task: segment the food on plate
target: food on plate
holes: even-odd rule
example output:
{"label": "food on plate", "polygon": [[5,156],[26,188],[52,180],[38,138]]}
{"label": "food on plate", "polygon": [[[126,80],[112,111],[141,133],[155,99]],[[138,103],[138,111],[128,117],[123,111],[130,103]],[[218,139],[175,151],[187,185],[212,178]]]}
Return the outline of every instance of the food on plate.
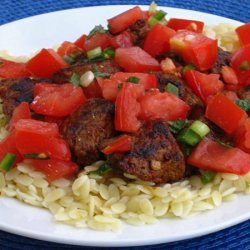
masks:
{"label": "food on plate", "polygon": [[236,28],[226,25],[204,26],[204,22],[180,17],[168,18],[167,14],[153,3],[147,11],[137,6],[107,20],[108,28],[98,25],[87,34],[82,34],[75,42],[63,41],[57,50],[44,48],[28,60],[20,62],[4,57],[0,57],[0,95],[1,101],[0,124],[0,195],[14,197],[34,206],[48,208],[54,215],[55,220],[78,227],[89,227],[96,230],[119,230],[122,220],[134,225],[151,224],[162,218],[175,217],[185,218],[198,212],[209,210],[235,198],[238,192],[250,194],[250,120],[248,116],[250,111],[250,48],[248,32],[249,23]]}

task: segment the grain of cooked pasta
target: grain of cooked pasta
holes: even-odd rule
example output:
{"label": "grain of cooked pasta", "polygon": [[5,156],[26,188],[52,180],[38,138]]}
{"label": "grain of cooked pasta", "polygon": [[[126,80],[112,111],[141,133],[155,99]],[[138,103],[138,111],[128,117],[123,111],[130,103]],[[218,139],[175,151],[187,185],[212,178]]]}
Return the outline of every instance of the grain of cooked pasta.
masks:
{"label": "grain of cooked pasta", "polygon": [[[239,176],[234,174],[218,173],[212,182],[205,185],[201,182],[201,177],[197,175],[193,176],[186,180],[172,184],[165,184],[160,186],[156,186],[152,183],[137,180],[135,176],[125,174],[125,177],[131,181],[117,177],[108,178],[104,176],[88,175],[87,173],[95,170],[104,163],[99,161],[87,167],[79,173],[77,179],[61,179],[50,183],[45,179],[43,174],[34,170],[29,166],[23,163],[19,163],[17,167],[4,174],[0,171],[0,194],[4,196],[14,197],[24,202],[34,206],[47,208],[53,214],[56,221],[77,227],[83,228],[87,227],[97,230],[106,230],[119,231],[122,225],[121,220],[133,225],[142,225],[155,223],[158,219],[175,217],[184,218],[188,217],[200,212],[210,210],[219,206],[225,201],[230,201],[236,198],[238,193],[250,194],[250,173],[244,176]],[[234,51],[238,46],[238,42],[234,32],[234,27],[230,25],[221,24],[210,26],[205,27],[205,34],[213,38],[217,38],[220,46],[229,51]],[[0,101],[0,140],[7,136],[7,131],[4,126],[4,116],[2,113],[2,104]]]}

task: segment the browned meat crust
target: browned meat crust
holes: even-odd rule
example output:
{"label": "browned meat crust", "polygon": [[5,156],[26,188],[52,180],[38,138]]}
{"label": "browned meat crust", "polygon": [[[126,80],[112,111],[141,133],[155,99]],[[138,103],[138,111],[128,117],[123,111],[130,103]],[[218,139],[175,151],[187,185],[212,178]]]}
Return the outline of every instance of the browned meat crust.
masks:
{"label": "browned meat crust", "polygon": [[217,60],[215,64],[211,70],[212,73],[215,73],[220,74],[221,72],[221,68],[224,66],[228,66],[230,62],[230,57],[231,53],[227,51],[224,51],[222,48],[218,47],[218,53]]}
{"label": "browned meat crust", "polygon": [[93,71],[103,72],[111,74],[121,71],[121,68],[116,64],[114,60],[107,60],[99,62],[94,62],[82,63],[76,64],[64,69],[60,70],[54,74],[53,78],[53,82],[58,83],[64,83],[69,82],[72,75],[74,73],[78,74],[80,76],[84,73],[90,70]]}
{"label": "browned meat crust", "polygon": [[90,99],[75,112],[65,119],[61,127],[61,131],[62,135],[69,145],[75,161],[80,165],[85,166],[94,162],[98,160],[100,156],[100,153],[98,149],[99,144],[105,139],[114,136],[114,127],[113,123],[114,115],[114,107],[113,103],[103,99]]}
{"label": "browned meat crust", "polygon": [[149,25],[147,23],[144,19],[138,19],[134,24],[129,27],[129,30],[131,33],[132,34],[135,45],[136,45],[140,46],[145,38],[147,34],[150,29]]}
{"label": "browned meat crust", "polygon": [[185,173],[185,166],[184,157],[176,141],[169,130],[167,123],[160,121],[156,121],[145,124],[134,137],[132,149],[129,153],[123,154],[114,154],[111,159],[112,166],[115,168],[119,168],[126,173],[132,174],[145,181],[149,181],[157,183],[164,183],[177,181],[183,178]]}

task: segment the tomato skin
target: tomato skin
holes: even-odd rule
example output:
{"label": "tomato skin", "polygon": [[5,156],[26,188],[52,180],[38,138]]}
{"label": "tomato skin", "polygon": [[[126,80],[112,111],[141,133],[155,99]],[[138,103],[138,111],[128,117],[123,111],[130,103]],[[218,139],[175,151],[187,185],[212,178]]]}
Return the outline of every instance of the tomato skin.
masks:
{"label": "tomato skin", "polygon": [[81,88],[77,86],[70,84],[64,84],[60,85],[54,84],[36,84],[35,89],[35,93],[39,93],[35,97],[33,101],[30,106],[36,113],[46,115],[58,117],[63,117],[68,115],[73,112],[84,103],[86,99]]}
{"label": "tomato skin", "polygon": [[84,33],[83,35],[78,38],[74,43],[74,44],[83,50],[85,50],[84,45],[85,42],[87,37]]}
{"label": "tomato skin", "polygon": [[87,99],[92,98],[100,98],[104,97],[102,95],[102,90],[97,80],[95,80],[88,86],[83,88],[83,91],[84,95]]}
{"label": "tomato skin", "polygon": [[230,100],[224,95],[221,93],[219,93],[210,99],[207,106],[205,115],[209,120],[213,122],[222,129],[229,134],[233,134],[242,122],[246,119],[247,115],[246,112],[239,107]]}
{"label": "tomato skin", "polygon": [[0,78],[18,78],[30,76],[30,74],[27,70],[26,67],[26,63],[15,62],[1,58],[0,59]]}
{"label": "tomato skin", "polygon": [[[241,85],[250,85],[250,44],[249,44],[244,47],[240,48],[235,52],[233,54],[231,57],[231,65],[235,72],[238,78],[240,86]],[[248,64],[248,68],[245,70],[241,70],[240,68],[242,64],[242,63],[246,62]]]}
{"label": "tomato skin", "polygon": [[82,54],[83,50],[73,43],[72,43],[68,41],[64,41],[60,46],[57,51],[58,54],[63,57],[65,55],[71,55],[77,53],[81,52]]}
{"label": "tomato skin", "polygon": [[115,36],[110,38],[110,42],[113,47],[116,48],[127,48],[135,46],[133,44],[133,40],[131,34],[127,31],[123,31],[123,32]]}
{"label": "tomato skin", "polygon": [[29,165],[34,169],[45,174],[48,181],[53,181],[62,178],[71,176],[78,172],[79,168],[76,164],[70,161],[64,161],[55,159],[45,160],[26,159],[24,162]]}
{"label": "tomato skin", "polygon": [[125,152],[130,151],[131,147],[132,140],[131,136],[127,135],[123,135],[115,139],[112,143],[105,147],[102,151],[105,155],[107,155],[111,154],[115,152]]}
{"label": "tomato skin", "polygon": [[187,116],[189,109],[190,109],[188,105],[183,101],[174,95],[168,92],[162,93],[157,90],[149,92],[145,93],[146,94],[139,99],[139,100],[141,107],[140,118],[147,121],[161,119],[169,121],[180,119],[185,119]]}
{"label": "tomato skin", "polygon": [[141,9],[137,6],[124,12],[108,20],[109,29],[112,34],[116,34],[119,33],[127,28],[138,20],[141,19],[143,19],[143,13]]}
{"label": "tomato skin", "polygon": [[152,57],[146,52],[139,47],[133,47],[129,48],[120,48],[116,49],[115,59],[116,63],[128,72],[143,72],[156,71],[160,71],[160,66],[157,60]]}
{"label": "tomato skin", "polygon": [[42,49],[41,51],[27,62],[27,69],[33,76],[42,77],[50,77],[57,71],[64,68],[68,67],[68,65],[54,50],[50,49]]}
{"label": "tomato skin", "polygon": [[168,22],[167,21],[167,26],[176,31],[186,29],[194,32],[201,33],[202,33],[204,25],[204,22],[199,21],[195,20],[184,19],[174,18],[170,18]]}
{"label": "tomato skin", "polygon": [[31,118],[31,114],[30,110],[29,105],[27,102],[23,102],[23,103],[16,107],[12,115],[12,117],[9,123],[8,128],[9,126],[9,131],[13,131],[14,129],[15,124],[20,120],[23,119],[29,119]]}
{"label": "tomato skin", "polygon": [[250,155],[237,148],[227,148],[211,140],[212,139],[204,138],[192,152],[187,161],[189,165],[195,166],[202,169],[219,172],[234,173],[232,174],[244,175],[250,171]]}
{"label": "tomato skin", "polygon": [[59,127],[61,126],[64,121],[65,118],[63,117],[57,117],[49,116],[45,116],[44,118],[44,122],[55,124]]}
{"label": "tomato skin", "polygon": [[217,45],[217,41],[209,38],[201,34],[185,30],[181,30],[176,33],[170,40],[170,46],[171,50],[181,55],[184,61],[189,64],[191,63],[195,65],[199,70],[204,71],[212,68],[217,59],[218,49]]}
{"label": "tomato skin", "polygon": [[129,132],[135,132],[140,128],[141,124],[141,123],[137,118],[140,112],[140,105],[137,99],[143,94],[144,90],[143,86],[135,84],[128,83],[124,83],[122,88],[119,92],[116,99],[115,106],[116,104],[115,115],[115,126],[116,130],[120,131]]}
{"label": "tomato skin", "polygon": [[90,38],[85,40],[84,47],[85,51],[88,51],[93,49],[97,47],[101,47],[102,49],[103,50],[111,45],[110,40],[110,36],[104,33],[97,33],[90,37]]}
{"label": "tomato skin", "polygon": [[192,89],[195,94],[201,98],[204,103],[206,103],[209,96],[214,95],[220,91],[224,88],[224,84],[219,80],[220,76],[219,74],[206,74],[193,70],[188,70],[184,75],[187,83],[190,88]]}
{"label": "tomato skin", "polygon": [[157,24],[153,26],[153,27],[148,33],[144,41],[143,48],[144,50],[152,56],[154,57],[157,55],[165,53],[169,51],[170,50],[170,46],[169,42],[171,37],[175,35],[176,32],[172,29],[168,27],[164,26],[160,24]]}
{"label": "tomato skin", "polygon": [[241,46],[246,46],[244,45],[250,44],[250,23],[245,23],[247,24],[244,24],[240,26],[235,30],[238,36]]}
{"label": "tomato skin", "polygon": [[115,79],[103,79],[102,88],[102,95],[106,100],[113,101],[113,103],[116,99],[117,95],[119,91],[118,87],[120,82]]}

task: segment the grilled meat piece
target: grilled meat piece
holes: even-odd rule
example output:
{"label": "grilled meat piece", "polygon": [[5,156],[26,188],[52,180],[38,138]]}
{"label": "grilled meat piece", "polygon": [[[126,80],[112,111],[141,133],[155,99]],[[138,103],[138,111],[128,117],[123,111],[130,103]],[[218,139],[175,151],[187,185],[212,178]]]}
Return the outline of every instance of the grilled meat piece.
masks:
{"label": "grilled meat piece", "polygon": [[84,73],[90,70],[93,71],[102,72],[112,74],[121,71],[121,68],[116,64],[114,60],[104,60],[106,61],[96,62],[90,62],[86,63],[86,62],[81,63],[70,66],[68,68],[62,69],[57,72],[53,75],[53,82],[58,83],[62,83],[69,82],[71,77],[74,73],[78,74],[80,76]]}
{"label": "grilled meat piece", "polygon": [[113,122],[114,116],[114,104],[106,100],[102,99],[90,99],[75,112],[65,119],[61,127],[61,133],[64,138],[68,143],[69,145],[75,161],[80,165],[87,165],[92,163],[98,160],[100,156],[100,153],[98,149],[99,144],[105,139],[106,139],[111,137],[115,135]]}
{"label": "grilled meat piece", "polygon": [[217,60],[215,64],[211,70],[212,73],[215,73],[220,74],[221,72],[221,68],[224,66],[229,66],[230,61],[229,60],[231,53],[227,51],[224,51],[222,48],[218,47],[218,53]]}
{"label": "grilled meat piece", "polygon": [[164,92],[166,87],[168,83],[171,83],[177,87],[178,87],[179,91],[179,98],[186,102],[190,107],[190,111],[189,116],[190,119],[198,119],[204,112],[204,106],[200,98],[193,93],[191,89],[187,86],[181,78],[175,75],[171,74],[165,74],[157,73],[157,75],[158,87],[161,92]]}
{"label": "grilled meat piece", "polygon": [[123,154],[119,153],[114,154],[111,159],[112,166],[115,168],[119,168],[126,173],[134,175],[140,179],[145,181],[149,181],[157,183],[164,183],[177,181],[183,178],[185,173],[185,166],[184,157],[175,139],[172,135],[166,122],[160,121],[156,121],[154,122],[150,122],[146,124],[135,134],[131,151],[128,153]]}
{"label": "grilled meat piece", "polygon": [[147,23],[144,19],[139,19],[133,24],[129,27],[129,30],[131,33],[135,44],[139,46],[141,45],[147,34],[150,29],[149,25]]}

